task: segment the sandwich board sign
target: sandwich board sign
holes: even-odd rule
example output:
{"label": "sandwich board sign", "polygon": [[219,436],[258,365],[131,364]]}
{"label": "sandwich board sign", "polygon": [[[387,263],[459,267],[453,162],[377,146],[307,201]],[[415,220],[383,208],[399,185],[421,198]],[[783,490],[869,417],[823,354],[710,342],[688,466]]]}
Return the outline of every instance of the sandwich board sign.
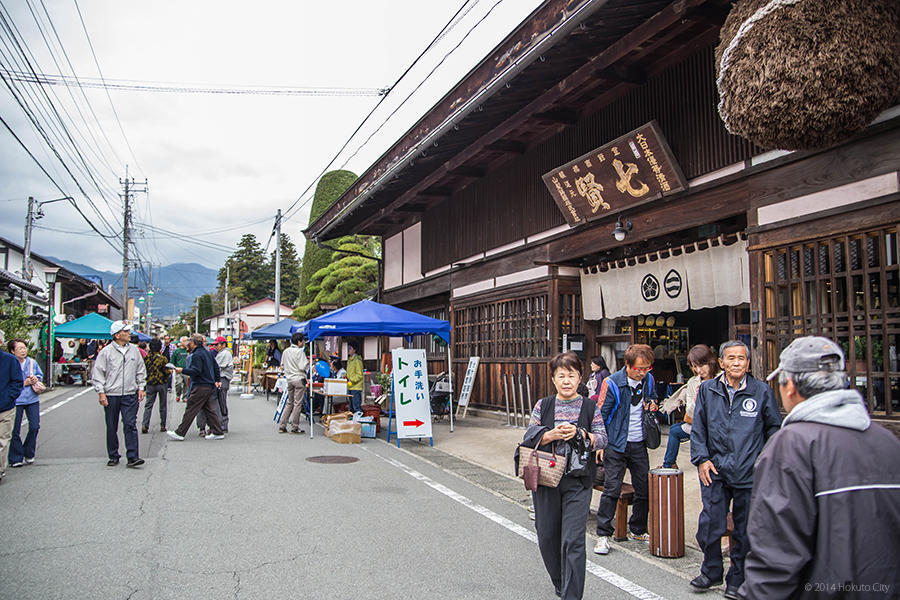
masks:
{"label": "sandwich board sign", "polygon": [[457,410],[457,415],[461,406],[463,409],[463,417],[465,417],[468,403],[475,377],[476,376],[480,357],[476,356],[472,356],[469,361],[458,401]]}
{"label": "sandwich board sign", "polygon": [[[402,438],[432,438],[432,420],[428,382],[426,354],[424,349],[409,349],[397,348],[392,351],[392,372],[393,390],[392,407],[396,414],[396,433],[398,441]],[[389,437],[391,432],[389,416]]]}

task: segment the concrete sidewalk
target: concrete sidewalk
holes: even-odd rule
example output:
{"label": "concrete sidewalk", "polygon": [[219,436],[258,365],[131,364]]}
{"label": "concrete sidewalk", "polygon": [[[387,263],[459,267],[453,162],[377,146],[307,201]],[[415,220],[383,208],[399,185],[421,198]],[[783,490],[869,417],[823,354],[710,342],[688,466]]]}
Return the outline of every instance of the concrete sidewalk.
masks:
{"label": "concrete sidewalk", "polygon": [[[449,421],[446,417],[433,425],[434,447],[429,446],[427,441],[401,440],[400,448],[431,462],[494,493],[526,506],[531,506],[531,495],[514,473],[513,456],[516,447],[526,430],[506,425],[506,415],[471,409],[465,419],[454,419],[454,432],[450,432]],[[686,555],[679,559],[665,559],[652,556],[646,545],[639,545],[633,542],[612,542],[613,551],[621,551],[631,554],[637,554],[688,580],[698,575],[702,557],[695,539],[699,514],[702,507],[697,470],[690,462],[690,448],[688,443],[682,443],[676,463],[684,472],[685,530]],[[660,448],[650,451],[650,468],[661,465],[668,439],[664,428]],[[596,523],[596,512],[601,494],[595,490],[587,532],[594,534]],[[386,440],[387,417],[382,417],[382,432],[379,437]],[[630,482],[630,476],[626,474],[625,482]],[[396,446],[396,439],[390,442]]]}

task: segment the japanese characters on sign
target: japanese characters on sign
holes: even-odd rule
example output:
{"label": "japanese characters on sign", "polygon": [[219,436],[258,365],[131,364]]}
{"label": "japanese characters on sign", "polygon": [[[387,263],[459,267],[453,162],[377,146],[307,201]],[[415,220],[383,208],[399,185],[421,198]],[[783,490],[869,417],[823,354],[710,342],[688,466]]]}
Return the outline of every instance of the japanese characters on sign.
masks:
{"label": "japanese characters on sign", "polygon": [[571,227],[605,216],[609,212],[617,212],[633,204],[683,190],[687,185],[683,175],[655,121],[651,122],[543,176],[544,182]]}
{"label": "japanese characters on sign", "polygon": [[407,349],[397,348],[392,351],[394,408],[396,415],[398,439],[432,437],[432,425],[426,356],[424,349]]}

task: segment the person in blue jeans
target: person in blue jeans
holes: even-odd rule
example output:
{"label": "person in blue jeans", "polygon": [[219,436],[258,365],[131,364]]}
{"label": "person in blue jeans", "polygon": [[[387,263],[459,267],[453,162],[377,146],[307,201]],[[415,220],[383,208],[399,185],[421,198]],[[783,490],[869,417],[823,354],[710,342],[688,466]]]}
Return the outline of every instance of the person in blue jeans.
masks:
{"label": "person in blue jeans", "polygon": [[691,429],[696,398],[701,383],[715,377],[719,371],[718,359],[710,347],[704,344],[699,344],[691,348],[687,356],[688,364],[694,374],[685,384],[664,401],[662,411],[669,414],[682,407],[685,409],[684,420],[669,427],[667,446],[662,465],[663,468],[677,468],[677,458],[681,442],[685,441],[690,439]]}
{"label": "person in blue jeans", "polygon": [[[32,358],[28,357],[28,347],[25,341],[20,339],[14,339],[7,342],[7,349],[19,362],[22,371],[23,387],[16,401],[16,410],[8,458],[11,467],[20,467],[26,464],[31,464],[35,462],[36,443],[40,422],[40,410],[38,394],[33,390],[32,386],[37,383],[42,382],[43,374],[37,362]],[[20,433],[23,415],[28,418],[28,432],[23,443]]]}

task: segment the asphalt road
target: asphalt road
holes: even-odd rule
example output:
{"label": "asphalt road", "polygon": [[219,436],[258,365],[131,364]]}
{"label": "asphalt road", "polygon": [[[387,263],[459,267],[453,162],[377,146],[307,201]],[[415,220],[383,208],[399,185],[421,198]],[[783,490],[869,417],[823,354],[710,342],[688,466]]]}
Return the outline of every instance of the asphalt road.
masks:
{"label": "asphalt road", "polygon": [[[107,467],[102,412],[93,393],[69,387],[60,394],[45,397],[36,465],[9,470],[0,492],[0,597],[21,599],[276,598],[365,599],[401,598],[553,600],[555,596],[536,547],[532,521],[523,507],[381,440],[367,440],[361,445],[340,445],[325,437],[319,427],[313,440],[306,435],[277,434],[272,419],[275,404],[258,397],[244,401],[235,394],[230,397],[231,431],[223,441],[206,441],[192,432],[185,442],[173,442],[159,432],[158,413],[153,416],[150,434],[141,435],[141,454],[147,461],[143,468]],[[605,557],[589,556],[585,598],[695,598],[683,579],[630,553],[615,552]],[[359,459],[349,464],[315,464],[305,459],[325,455]],[[176,426],[185,405],[169,402],[169,426]]]}

